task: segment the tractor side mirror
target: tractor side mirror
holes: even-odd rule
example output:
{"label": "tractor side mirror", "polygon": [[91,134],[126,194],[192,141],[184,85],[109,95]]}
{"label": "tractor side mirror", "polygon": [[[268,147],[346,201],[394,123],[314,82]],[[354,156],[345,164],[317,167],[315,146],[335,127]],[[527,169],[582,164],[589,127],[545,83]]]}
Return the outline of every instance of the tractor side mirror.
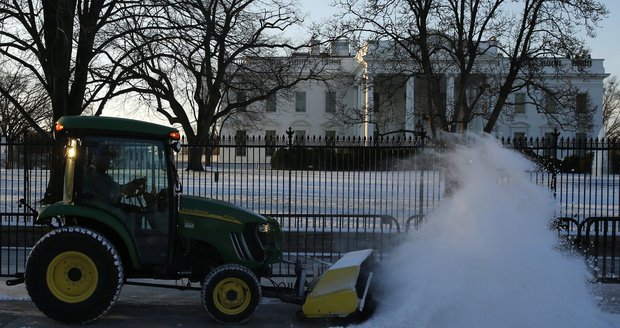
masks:
{"label": "tractor side mirror", "polygon": [[171,144],[171,148],[177,153],[180,152],[181,149],[181,145],[179,141],[176,141]]}

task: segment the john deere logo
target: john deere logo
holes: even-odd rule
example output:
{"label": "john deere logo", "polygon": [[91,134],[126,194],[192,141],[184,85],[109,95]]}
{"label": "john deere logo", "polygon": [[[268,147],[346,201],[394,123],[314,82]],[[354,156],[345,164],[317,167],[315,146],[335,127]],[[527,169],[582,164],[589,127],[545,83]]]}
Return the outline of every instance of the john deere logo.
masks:
{"label": "john deere logo", "polygon": [[226,215],[222,215],[211,213],[207,211],[196,209],[180,209],[179,212],[181,214],[195,216],[203,217],[211,219],[218,220],[241,225],[242,223],[238,220],[231,216]]}

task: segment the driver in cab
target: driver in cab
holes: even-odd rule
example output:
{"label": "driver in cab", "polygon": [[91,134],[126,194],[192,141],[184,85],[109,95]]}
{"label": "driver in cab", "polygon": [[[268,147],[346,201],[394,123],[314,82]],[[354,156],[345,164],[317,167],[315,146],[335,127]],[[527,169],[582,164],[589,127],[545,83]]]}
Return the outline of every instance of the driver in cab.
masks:
{"label": "driver in cab", "polygon": [[82,193],[102,202],[113,205],[119,205],[122,195],[131,196],[136,196],[141,187],[143,189],[146,182],[146,178],[137,178],[122,186],[113,179],[107,172],[113,159],[115,154],[111,146],[107,145],[100,145],[97,149],[92,163],[86,169],[84,175],[84,183]]}

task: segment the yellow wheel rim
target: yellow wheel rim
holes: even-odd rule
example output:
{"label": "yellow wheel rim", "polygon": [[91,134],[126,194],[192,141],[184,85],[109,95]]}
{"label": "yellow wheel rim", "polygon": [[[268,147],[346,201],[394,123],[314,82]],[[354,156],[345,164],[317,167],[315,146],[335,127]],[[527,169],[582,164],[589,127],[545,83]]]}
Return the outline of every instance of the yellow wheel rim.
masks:
{"label": "yellow wheel rim", "polygon": [[247,284],[243,280],[236,278],[228,278],[219,282],[215,287],[213,294],[214,303],[218,310],[223,313],[229,315],[236,315],[241,313],[248,308],[251,300],[251,293]]}
{"label": "yellow wheel rim", "polygon": [[98,272],[95,263],[86,255],[80,252],[72,251],[67,251],[56,256],[48,265],[46,276],[47,285],[51,293],[60,300],[67,303],[78,303],[87,299],[92,296],[97,287],[98,281]]}

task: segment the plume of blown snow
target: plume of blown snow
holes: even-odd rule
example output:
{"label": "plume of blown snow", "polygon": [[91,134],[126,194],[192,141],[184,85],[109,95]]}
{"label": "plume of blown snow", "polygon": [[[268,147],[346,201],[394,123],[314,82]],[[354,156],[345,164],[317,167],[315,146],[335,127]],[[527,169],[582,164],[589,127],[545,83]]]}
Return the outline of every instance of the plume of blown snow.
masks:
{"label": "plume of blown snow", "polygon": [[380,301],[377,311],[363,326],[378,327],[608,327],[588,286],[588,273],[583,260],[559,249],[556,234],[547,227],[554,214],[554,199],[548,190],[529,181],[526,171],[534,169],[532,164],[518,153],[505,149],[491,136],[482,136],[467,145],[458,145],[445,157],[447,176],[457,179],[457,187],[428,218],[420,230],[410,233],[407,238],[381,266],[378,276],[376,296]]}

